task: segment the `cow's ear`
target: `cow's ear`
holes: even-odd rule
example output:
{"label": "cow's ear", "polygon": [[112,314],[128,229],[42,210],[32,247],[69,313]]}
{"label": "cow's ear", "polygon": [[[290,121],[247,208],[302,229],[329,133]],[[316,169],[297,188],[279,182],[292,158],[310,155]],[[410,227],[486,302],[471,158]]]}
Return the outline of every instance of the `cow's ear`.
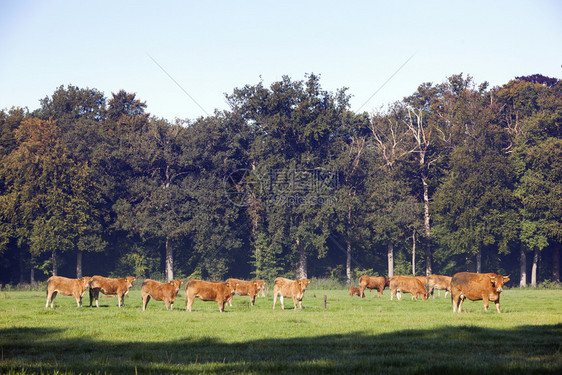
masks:
{"label": "cow's ear", "polygon": [[506,276],[505,277],[504,275],[503,280],[504,283],[509,281],[510,279],[510,275]]}

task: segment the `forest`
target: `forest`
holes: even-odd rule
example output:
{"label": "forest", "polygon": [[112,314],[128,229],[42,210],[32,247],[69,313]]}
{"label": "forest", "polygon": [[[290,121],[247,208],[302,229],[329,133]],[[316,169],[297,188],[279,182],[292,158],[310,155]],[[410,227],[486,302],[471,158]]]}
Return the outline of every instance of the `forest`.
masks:
{"label": "forest", "polygon": [[278,276],[327,278],[352,283],[361,275],[399,275],[452,274],[463,271],[511,274],[511,287],[559,283],[562,230],[562,80],[538,75],[517,77],[497,88],[475,82],[471,75],[455,74],[438,83],[422,83],[412,94],[374,113],[354,113],[350,108],[350,96],[346,87],[333,92],[322,89],[320,75],[308,74],[299,81],[286,76],[266,87],[262,82],[237,88],[225,96],[230,108],[205,117],[170,121],[147,113],[147,104],[135,94],[122,90],[108,97],[97,89],[61,85],[34,110],[16,107],[0,110],[0,284],[37,283],[53,275],[76,277],[95,275],[149,277],[154,279],[195,278],[222,280],[228,277],[272,279]]}

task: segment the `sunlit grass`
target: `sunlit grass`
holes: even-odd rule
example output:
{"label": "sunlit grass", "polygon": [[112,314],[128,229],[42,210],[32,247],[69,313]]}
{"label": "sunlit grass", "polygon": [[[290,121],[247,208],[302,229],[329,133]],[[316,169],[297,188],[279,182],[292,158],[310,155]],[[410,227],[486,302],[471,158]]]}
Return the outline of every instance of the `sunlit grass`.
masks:
{"label": "sunlit grass", "polygon": [[[350,298],[346,290],[311,290],[306,292],[303,311],[272,309],[272,297],[256,298],[256,306],[250,306],[248,297],[235,297],[233,307],[227,307],[225,313],[219,313],[217,303],[196,300],[191,313],[186,313],[183,292],[176,301],[174,311],[167,311],[162,302],[150,301],[147,311],[142,312],[140,291],[130,291],[125,307],[118,309],[116,298],[100,298],[100,308],[77,307],[72,297],[57,296],[54,310],[45,309],[45,292],[0,292],[0,373],[165,373],[333,373],[503,373],[558,373],[562,368],[562,290],[508,289],[501,295],[502,314],[497,314],[492,306],[486,314],[481,301],[465,301],[462,314],[453,314],[450,298],[437,298],[427,301],[412,301],[409,295],[404,295],[402,301],[390,301],[387,290],[383,299],[374,298],[376,293],[367,293],[366,299]],[[83,302],[86,307],[90,303],[86,294]],[[327,309],[323,308],[324,294],[327,298]],[[287,301],[286,306],[292,306],[292,301]]]}

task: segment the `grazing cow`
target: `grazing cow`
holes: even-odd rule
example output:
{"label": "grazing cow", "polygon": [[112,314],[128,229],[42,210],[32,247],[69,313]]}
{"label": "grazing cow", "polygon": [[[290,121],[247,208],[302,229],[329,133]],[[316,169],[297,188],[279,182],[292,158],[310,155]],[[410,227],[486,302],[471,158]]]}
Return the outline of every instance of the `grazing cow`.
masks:
{"label": "grazing cow", "polygon": [[59,293],[66,296],[74,296],[78,307],[82,307],[82,297],[89,285],[91,278],[89,277],[83,277],[79,279],[73,279],[57,276],[53,276],[48,279],[47,286],[47,295],[46,308],[48,308],[50,303],[52,308],[54,308],[54,300],[58,292]]}
{"label": "grazing cow", "polygon": [[255,281],[257,284],[258,290],[262,292],[261,293],[262,297],[263,297],[267,296],[265,294],[266,285],[264,280],[255,280]]}
{"label": "grazing cow", "polygon": [[428,291],[434,299],[434,289],[441,290],[445,290],[445,298],[447,297],[447,293],[451,292],[450,284],[452,277],[448,276],[436,275],[429,275],[427,279],[427,283]]}
{"label": "grazing cow", "polygon": [[424,300],[428,300],[428,294],[423,284],[420,280],[415,277],[403,276],[395,276],[390,279],[391,301],[396,294],[399,301],[401,298],[401,293],[412,293],[412,299],[416,299],[420,297]]}
{"label": "grazing cow", "polygon": [[[256,281],[246,281],[232,278],[228,278],[226,282],[236,286],[235,294],[243,296],[249,296],[251,300],[251,305],[254,306],[256,296],[258,295],[259,291]],[[229,300],[229,305],[232,306],[232,299]]]}
{"label": "grazing cow", "polygon": [[275,310],[277,299],[279,295],[282,308],[284,310],[284,297],[292,298],[294,303],[294,309],[297,310],[297,301],[299,305],[299,309],[302,309],[302,300],[308,284],[312,281],[308,279],[292,280],[280,277],[275,279],[274,285],[274,289],[273,293],[274,295],[273,310]]}
{"label": "grazing cow", "polygon": [[491,273],[482,274],[478,273],[461,272],[455,274],[452,278],[450,283],[453,308],[453,312],[461,312],[461,307],[465,298],[474,301],[479,300],[483,300],[485,311],[488,312],[488,301],[494,302],[498,313],[501,313],[500,306],[500,294],[503,289],[503,285],[510,280],[509,276],[504,276]]}
{"label": "grazing cow", "polygon": [[143,305],[143,311],[145,311],[147,305],[151,298],[155,299],[157,301],[164,301],[167,309],[173,310],[173,305],[179,291],[180,287],[183,282],[182,280],[176,279],[172,281],[167,283],[163,283],[159,282],[149,279],[145,279],[142,285],[141,290]]}
{"label": "grazing cow", "polygon": [[95,298],[96,307],[99,307],[98,299],[100,290],[104,295],[117,295],[118,299],[118,307],[124,306],[124,297],[129,291],[137,277],[129,276],[125,278],[108,278],[96,275],[91,278],[89,294],[90,296],[90,307],[92,307],[92,302]]}
{"label": "grazing cow", "polygon": [[186,311],[191,312],[193,303],[195,298],[199,298],[203,301],[214,301],[218,303],[220,313],[224,311],[224,306],[232,297],[236,290],[236,284],[231,284],[227,282],[210,282],[199,280],[189,280],[186,285],[185,292]]}
{"label": "grazing cow", "polygon": [[353,297],[353,295],[357,295],[357,296],[361,297],[361,290],[357,287],[356,287],[353,286],[349,288],[349,293],[350,297]]}
{"label": "grazing cow", "polygon": [[365,298],[364,291],[366,288],[370,290],[376,289],[378,292],[377,296],[381,298],[383,297],[383,292],[385,288],[389,286],[390,279],[386,277],[382,276],[378,277],[372,277],[364,275],[359,278],[359,282],[361,294],[361,298]]}

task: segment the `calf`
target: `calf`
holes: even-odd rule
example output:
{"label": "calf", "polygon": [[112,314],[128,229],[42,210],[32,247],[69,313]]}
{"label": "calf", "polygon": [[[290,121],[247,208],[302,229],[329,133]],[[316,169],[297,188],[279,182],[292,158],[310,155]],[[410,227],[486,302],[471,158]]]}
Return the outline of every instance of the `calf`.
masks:
{"label": "calf", "polygon": [[353,295],[357,295],[357,296],[361,297],[361,290],[357,287],[356,287],[353,286],[349,288],[349,293],[350,297],[353,297]]}
{"label": "calf", "polygon": [[[243,296],[249,296],[251,301],[251,305],[254,306],[256,296],[258,295],[259,291],[256,281],[246,281],[232,278],[228,278],[226,282],[236,286],[235,289],[235,294]],[[230,306],[232,306],[232,298],[229,301]]]}
{"label": "calf", "polygon": [[159,282],[149,279],[145,279],[142,285],[141,290],[143,306],[143,311],[145,311],[147,305],[151,298],[155,299],[157,301],[164,301],[167,310],[169,309],[173,310],[173,305],[179,291],[181,285],[184,281],[177,279],[172,281],[168,283],[163,283]]}
{"label": "calf", "polygon": [[57,293],[67,296],[74,296],[78,307],[82,307],[82,297],[89,285],[91,278],[89,277],[83,277],[79,279],[73,279],[57,276],[51,276],[47,282],[47,295],[46,308],[48,308],[50,303],[52,308],[54,308],[54,301]]}
{"label": "calf", "polygon": [[292,280],[280,277],[275,279],[273,293],[274,295],[273,310],[275,310],[277,299],[279,295],[282,308],[284,310],[284,297],[292,298],[294,303],[294,309],[297,310],[297,301],[300,309],[302,309],[302,301],[307,285],[312,281],[308,279]]}
{"label": "calf", "polygon": [[399,301],[401,298],[401,293],[412,293],[412,299],[416,299],[420,297],[424,300],[428,300],[428,294],[422,282],[418,279],[414,277],[404,276],[395,276],[390,279],[391,301],[396,294]]}
{"label": "calf", "polygon": [[427,279],[427,283],[428,291],[434,299],[434,289],[441,290],[445,290],[445,298],[447,297],[447,293],[451,293],[451,289],[450,285],[452,277],[439,275],[429,275]]}
{"label": "calf", "polygon": [[378,292],[377,296],[382,299],[384,289],[389,286],[389,282],[390,282],[389,278],[383,276],[377,277],[372,277],[364,275],[359,278],[359,282],[361,294],[361,298],[365,298],[364,291],[366,288],[370,290],[376,289]]}
{"label": "calf", "polygon": [[193,303],[195,298],[199,298],[203,301],[214,301],[218,303],[220,313],[224,311],[224,306],[232,297],[235,292],[236,285],[231,284],[227,282],[210,282],[199,280],[189,280],[186,285],[185,294],[186,311],[191,312]]}
{"label": "calf", "polygon": [[500,294],[503,290],[503,285],[510,280],[509,276],[504,276],[491,273],[482,274],[478,273],[461,272],[455,274],[452,278],[450,283],[453,308],[453,312],[461,312],[462,304],[465,298],[474,301],[479,300],[483,300],[485,311],[488,312],[488,301],[494,302],[498,313],[501,313],[500,306]]}
{"label": "calf", "polygon": [[129,291],[137,277],[129,276],[125,278],[108,278],[96,275],[92,277],[90,284],[90,288],[89,292],[90,296],[90,307],[92,307],[92,302],[95,298],[96,307],[99,307],[98,299],[100,290],[104,295],[117,295],[118,299],[118,307],[124,306],[124,297]]}

